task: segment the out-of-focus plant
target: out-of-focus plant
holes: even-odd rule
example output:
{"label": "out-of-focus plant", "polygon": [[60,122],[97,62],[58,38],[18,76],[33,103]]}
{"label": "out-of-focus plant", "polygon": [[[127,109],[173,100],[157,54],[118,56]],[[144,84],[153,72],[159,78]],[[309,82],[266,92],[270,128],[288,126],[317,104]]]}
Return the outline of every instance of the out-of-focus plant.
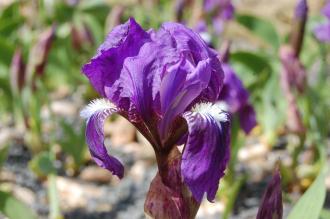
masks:
{"label": "out-of-focus plant", "polygon": [[308,189],[298,201],[290,212],[287,218],[290,219],[318,219],[320,218],[326,195],[326,191],[325,180],[328,169],[326,165],[323,160],[320,172],[315,180]]}
{"label": "out-of-focus plant", "polygon": [[11,219],[19,219],[23,218],[30,219],[37,219],[37,217],[34,212],[23,203],[17,199],[11,194],[7,192],[1,191],[0,192],[0,212],[7,217]]}
{"label": "out-of-focus plant", "polygon": [[85,160],[85,157],[86,147],[84,135],[85,135],[85,128],[83,125],[80,130],[77,131],[72,128],[72,126],[64,121],[61,122],[61,127],[62,127],[65,134],[64,138],[59,142],[61,146],[61,147],[66,154],[72,157],[74,162],[68,164],[67,169],[72,169],[76,172],[81,166]]}
{"label": "out-of-focus plant", "polygon": [[[56,184],[56,175],[54,146],[58,141],[55,130],[59,128],[64,130],[63,124],[53,115],[49,93],[60,85],[65,85],[74,90],[78,84],[84,83],[82,76],[76,73],[80,71],[81,62],[88,53],[96,41],[102,38],[104,34],[102,24],[109,8],[105,3],[92,4],[75,2],[55,1],[40,1],[36,3],[27,1],[16,1],[0,9],[0,96],[5,107],[0,107],[1,117],[13,119],[2,120],[6,124],[14,124],[23,133],[22,138],[24,144],[34,153],[29,166],[38,177],[48,181],[50,210],[50,218],[60,218]],[[73,155],[77,167],[82,163],[82,154],[85,149],[79,143],[74,150],[62,150],[70,156]],[[42,113],[46,110],[49,114],[45,117]],[[45,133],[45,123],[47,123],[48,129]],[[12,117],[6,116],[12,111]],[[63,139],[69,139],[66,135]]]}
{"label": "out-of-focus plant", "polygon": [[232,139],[231,144],[231,157],[223,185],[222,190],[220,190],[220,195],[225,202],[225,209],[223,217],[228,218],[233,206],[240,188],[246,179],[247,177],[243,175],[236,176],[235,171],[235,165],[237,162],[237,158],[238,152],[244,141],[239,132],[241,128],[247,135],[257,124],[255,111],[249,100],[249,93],[244,86],[241,80],[239,79],[234,70],[229,64],[230,56],[230,42],[224,42],[222,48],[220,56],[224,73],[224,84],[222,88],[218,99],[225,109],[231,113],[232,122],[231,135]]}

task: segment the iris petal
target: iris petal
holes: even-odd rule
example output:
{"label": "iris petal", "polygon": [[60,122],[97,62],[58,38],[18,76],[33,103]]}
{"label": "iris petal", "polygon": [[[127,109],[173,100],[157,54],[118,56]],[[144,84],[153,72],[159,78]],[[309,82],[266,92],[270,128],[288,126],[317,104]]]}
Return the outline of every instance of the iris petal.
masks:
{"label": "iris petal", "polygon": [[93,102],[86,106],[84,110],[81,111],[81,116],[87,119],[86,136],[86,140],[89,147],[90,152],[95,162],[101,167],[107,169],[115,175],[122,179],[124,173],[124,168],[120,161],[114,157],[109,155],[106,148],[104,144],[104,133],[103,129],[104,123],[107,117],[118,111],[109,101],[102,99],[93,101]]}
{"label": "iris petal", "polygon": [[160,95],[161,99],[162,113],[164,115],[163,119],[160,123],[160,132],[163,138],[165,133],[169,133],[168,129],[170,125],[173,121],[176,116],[184,112],[194,99],[196,99],[200,94],[208,85],[211,76],[210,61],[209,59],[205,60],[199,62],[195,69],[193,66],[188,69],[187,65],[190,65],[187,60],[183,59],[183,60],[173,67],[169,71],[164,77],[161,84]]}
{"label": "iris petal", "polygon": [[135,22],[132,18],[124,24],[116,27],[107,37],[104,43],[99,48],[97,53],[90,62],[83,66],[82,70],[87,76],[98,93],[112,101],[116,106],[127,110],[130,106],[130,101],[123,95],[123,91],[128,88],[125,85],[125,81],[121,80],[121,73],[125,59],[129,57],[135,57],[139,52],[141,47],[147,42],[151,40],[149,33],[143,30],[141,26]]}
{"label": "iris petal", "polygon": [[209,201],[213,201],[217,191],[220,178],[224,175],[225,169],[230,156],[230,120],[227,113],[223,112],[217,105],[207,104],[203,103],[197,107],[191,112],[187,112],[182,116],[186,119],[189,133],[182,157],[181,170],[185,183],[187,184],[193,195],[198,202],[202,200],[204,193],[207,193],[207,198]]}

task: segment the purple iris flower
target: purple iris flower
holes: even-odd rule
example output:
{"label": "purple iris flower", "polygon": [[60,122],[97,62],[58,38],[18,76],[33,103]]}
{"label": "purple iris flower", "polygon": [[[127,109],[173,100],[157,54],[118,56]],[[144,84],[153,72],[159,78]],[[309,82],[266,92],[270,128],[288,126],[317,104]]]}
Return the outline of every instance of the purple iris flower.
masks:
{"label": "purple iris flower", "polygon": [[314,34],[317,39],[322,42],[326,42],[329,43],[330,41],[330,2],[329,0],[325,6],[322,11],[323,15],[327,18],[327,22],[323,24],[318,25],[314,30]]}
{"label": "purple iris flower", "polygon": [[178,23],[164,23],[158,31],[152,30],[145,31],[132,17],[124,24],[118,26],[113,29],[90,62],[84,65],[82,70],[96,90],[105,99],[93,100],[80,114],[87,119],[86,137],[92,157],[98,165],[109,170],[120,178],[124,176],[124,169],[122,163],[114,157],[108,154],[104,141],[103,125],[106,118],[115,113],[124,117],[132,123],[148,140],[154,148],[156,157],[166,153],[179,144],[185,143],[181,161],[181,174],[184,182],[188,187],[197,201],[201,201],[205,192],[209,201],[214,200],[220,179],[223,175],[229,158],[230,130],[229,116],[215,103],[222,87],[224,75],[216,52],[208,47],[198,34]]}
{"label": "purple iris flower", "polygon": [[224,85],[221,91],[219,98],[220,102],[233,114],[238,114],[240,125],[247,135],[257,124],[255,111],[253,107],[249,101],[249,92],[245,89],[243,84],[232,68],[228,63],[223,63],[222,66],[225,76],[224,81]]}
{"label": "purple iris flower", "polygon": [[203,5],[204,11],[209,14],[210,14],[212,18],[212,22],[216,33],[220,34],[223,30],[224,22],[225,22],[232,19],[234,15],[235,9],[231,1],[232,0],[204,0]]}

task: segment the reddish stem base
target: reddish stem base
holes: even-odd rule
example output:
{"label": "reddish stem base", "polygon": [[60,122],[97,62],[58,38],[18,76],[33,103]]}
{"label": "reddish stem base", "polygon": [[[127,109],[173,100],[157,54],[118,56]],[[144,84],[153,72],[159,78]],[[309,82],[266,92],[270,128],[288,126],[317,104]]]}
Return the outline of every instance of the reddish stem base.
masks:
{"label": "reddish stem base", "polygon": [[172,147],[174,148],[168,153],[157,154],[157,159],[159,171],[153,180],[150,185],[149,191],[146,199],[144,208],[145,212],[149,217],[157,219],[193,219],[197,212],[199,207],[199,203],[193,198],[191,193],[187,187],[183,182],[181,175],[180,165],[181,163],[181,154],[176,147]]}

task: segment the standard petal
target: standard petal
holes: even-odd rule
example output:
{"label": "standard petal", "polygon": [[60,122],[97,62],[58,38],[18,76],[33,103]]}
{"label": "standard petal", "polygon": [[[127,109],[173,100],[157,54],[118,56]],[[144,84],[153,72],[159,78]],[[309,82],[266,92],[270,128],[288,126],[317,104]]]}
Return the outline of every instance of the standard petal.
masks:
{"label": "standard petal", "polygon": [[100,95],[109,99],[118,107],[128,109],[130,101],[123,98],[122,91],[130,88],[125,86],[125,81],[121,80],[121,73],[124,61],[129,57],[135,57],[139,52],[141,47],[147,42],[151,40],[150,35],[138,25],[132,17],[129,21],[122,25],[117,26],[107,37],[104,43],[99,48],[97,53],[90,62],[83,66],[82,72],[83,71],[89,79],[96,90]]}
{"label": "standard petal", "polygon": [[87,119],[86,136],[86,140],[89,147],[90,152],[95,162],[101,167],[107,169],[120,178],[122,178],[124,174],[124,168],[120,161],[114,157],[109,155],[106,148],[104,144],[104,133],[103,129],[104,123],[106,118],[112,114],[117,112],[117,110],[108,100],[100,99],[92,102],[81,111],[81,116]]}
{"label": "standard petal", "polygon": [[177,55],[172,56],[173,52],[172,52],[171,48],[162,45],[155,42],[150,42],[143,45],[138,55],[134,57],[127,58],[124,63],[124,67],[121,76],[125,84],[125,88],[122,92],[124,96],[128,97],[134,106],[136,110],[143,120],[148,124],[152,121],[150,121],[154,111],[154,109],[159,107],[154,107],[156,99],[157,93],[159,96],[160,77],[167,65],[175,60],[179,60]]}
{"label": "standard petal", "polygon": [[[164,23],[158,33],[160,35],[164,35],[169,34],[173,40],[178,53],[184,53],[192,65],[197,66],[200,61],[210,59],[211,75],[212,80],[210,80],[208,86],[203,90],[195,103],[200,101],[211,102],[215,101],[219,94],[222,86],[224,75],[221,66],[221,64],[218,58],[218,53],[214,50],[208,47],[199,34],[181,24],[168,22]],[[204,76],[207,77],[207,75]]]}
{"label": "standard petal", "polygon": [[169,69],[169,72],[167,72],[162,80],[161,84],[160,93],[161,107],[163,118],[160,122],[160,132],[162,137],[166,137],[165,132],[169,134],[168,130],[175,117],[187,110],[187,108],[201,93],[208,85],[210,80],[211,75],[210,60],[200,61],[195,69],[187,60],[184,59],[176,65]]}
{"label": "standard petal", "polygon": [[209,103],[202,103],[194,108],[193,112],[187,112],[182,116],[186,119],[188,127],[188,135],[182,158],[181,169],[184,181],[188,186],[196,200],[200,203],[205,192],[207,194],[207,198],[209,201],[213,201],[217,191],[220,178],[224,175],[225,169],[230,156],[230,120],[227,113],[223,112],[218,105],[213,105]]}

